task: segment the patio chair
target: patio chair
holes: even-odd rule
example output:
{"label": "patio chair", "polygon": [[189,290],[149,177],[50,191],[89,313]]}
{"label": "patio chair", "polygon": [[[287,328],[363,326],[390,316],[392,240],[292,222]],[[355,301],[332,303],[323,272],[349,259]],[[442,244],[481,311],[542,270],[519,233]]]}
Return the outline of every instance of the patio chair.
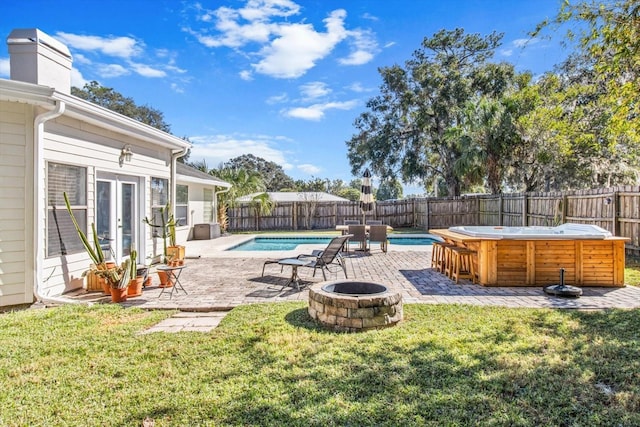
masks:
{"label": "patio chair", "polygon": [[348,225],[348,234],[353,236],[349,240],[347,244],[347,250],[350,251],[349,247],[351,242],[355,242],[359,243],[359,249],[365,251],[367,250],[367,240],[366,225]]}
{"label": "patio chair", "polygon": [[277,263],[282,266],[287,265],[292,265],[292,277],[290,282],[296,282],[300,279],[297,276],[297,268],[300,267],[314,268],[313,274],[314,278],[316,271],[319,267],[322,271],[324,280],[327,280],[326,271],[330,271],[328,266],[335,263],[340,266],[344,273],[348,279],[346,265],[342,257],[341,253],[346,243],[352,236],[348,234],[335,237],[332,239],[324,250],[316,250],[309,254],[301,254],[294,258],[287,258],[279,260],[268,260],[263,264],[262,275],[264,277],[264,269],[267,264]]}
{"label": "patio chair", "polygon": [[[357,220],[344,220],[344,225],[348,226],[353,225],[359,225],[361,221]],[[343,230],[342,233],[343,235],[348,234],[349,234],[349,231],[347,230]]]}
{"label": "patio chair", "polygon": [[379,243],[382,251],[386,253],[387,251],[388,240],[387,237],[387,225],[370,225],[369,234],[369,246],[371,247],[372,243]]}

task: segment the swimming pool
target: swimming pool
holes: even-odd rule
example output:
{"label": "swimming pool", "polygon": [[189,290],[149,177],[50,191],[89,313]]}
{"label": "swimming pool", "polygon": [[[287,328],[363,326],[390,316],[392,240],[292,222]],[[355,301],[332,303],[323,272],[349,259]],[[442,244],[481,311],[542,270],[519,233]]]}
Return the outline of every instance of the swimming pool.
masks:
{"label": "swimming pool", "polygon": [[[330,242],[332,237],[256,237],[226,250],[231,251],[278,251],[295,250],[298,245],[307,244],[316,244],[320,246],[325,246]],[[396,245],[430,245],[437,239],[421,236],[412,237],[402,236],[404,237],[388,236],[389,244]]]}

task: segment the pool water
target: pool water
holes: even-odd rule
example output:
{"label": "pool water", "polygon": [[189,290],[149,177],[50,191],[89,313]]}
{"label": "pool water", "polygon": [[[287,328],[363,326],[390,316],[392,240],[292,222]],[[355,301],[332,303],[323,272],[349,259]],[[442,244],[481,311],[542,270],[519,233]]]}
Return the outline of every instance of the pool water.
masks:
{"label": "pool water", "polygon": [[[325,246],[331,241],[331,237],[257,237],[227,250],[232,251],[278,251],[295,250],[299,244],[316,244],[321,246]],[[389,244],[402,245],[430,245],[436,240],[428,237],[418,237],[414,238],[408,237],[398,237],[388,236]]]}

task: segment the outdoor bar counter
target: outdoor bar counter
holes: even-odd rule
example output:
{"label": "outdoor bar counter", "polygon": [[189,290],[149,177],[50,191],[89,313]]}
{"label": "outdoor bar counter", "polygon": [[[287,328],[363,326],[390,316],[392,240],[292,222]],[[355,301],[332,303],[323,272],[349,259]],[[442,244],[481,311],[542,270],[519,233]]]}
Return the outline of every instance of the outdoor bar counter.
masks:
{"label": "outdoor bar counter", "polygon": [[[449,229],[429,229],[431,234],[441,237],[445,241],[476,252],[473,260],[480,284],[486,286],[544,286],[559,283],[560,269],[565,268],[564,279],[567,285],[618,287],[624,286],[625,244],[628,238],[611,236],[608,232],[604,235],[580,235],[544,233],[538,234],[528,234],[529,228],[523,227],[523,234],[506,233],[508,227],[466,227],[472,229],[493,228],[487,232],[466,232],[463,227],[453,227]],[[505,233],[499,234],[503,228]]]}

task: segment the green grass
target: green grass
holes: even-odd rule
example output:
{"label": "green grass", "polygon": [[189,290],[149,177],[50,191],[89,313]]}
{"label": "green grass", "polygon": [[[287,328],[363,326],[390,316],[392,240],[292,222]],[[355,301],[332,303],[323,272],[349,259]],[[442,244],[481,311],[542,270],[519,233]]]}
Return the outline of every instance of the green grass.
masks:
{"label": "green grass", "polygon": [[90,307],[72,306],[0,314],[0,425],[48,426],[65,425],[140,425],[145,416],[155,420],[155,426],[199,425],[400,426],[442,425],[533,426],[544,425],[585,426],[640,426],[640,310],[589,312],[470,307],[455,305],[405,305],[405,321],[393,328],[357,334],[334,333],[319,328],[308,318],[305,302],[241,306],[230,312],[217,329],[207,334],[194,332],[137,334],[171,312],[148,312],[111,305]]}

